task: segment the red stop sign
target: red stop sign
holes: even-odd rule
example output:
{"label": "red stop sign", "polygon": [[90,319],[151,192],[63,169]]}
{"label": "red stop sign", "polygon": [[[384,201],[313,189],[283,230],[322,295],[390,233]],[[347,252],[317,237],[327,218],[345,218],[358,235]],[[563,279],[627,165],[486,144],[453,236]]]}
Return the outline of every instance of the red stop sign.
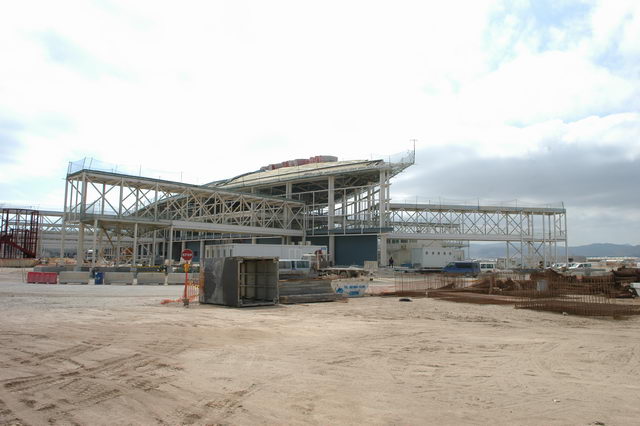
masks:
{"label": "red stop sign", "polygon": [[191,261],[193,257],[193,251],[189,249],[184,249],[181,254],[181,257],[186,261]]}

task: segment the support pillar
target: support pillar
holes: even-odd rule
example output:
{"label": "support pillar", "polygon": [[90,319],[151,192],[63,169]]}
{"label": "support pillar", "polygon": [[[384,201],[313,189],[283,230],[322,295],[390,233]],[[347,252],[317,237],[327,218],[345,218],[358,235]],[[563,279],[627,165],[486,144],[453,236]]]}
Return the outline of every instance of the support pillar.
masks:
{"label": "support pillar", "polygon": [[173,232],[173,227],[170,227],[169,234],[169,241],[168,254],[167,258],[170,260],[170,264],[174,263],[173,262],[173,236],[174,230]]}
{"label": "support pillar", "polygon": [[547,247],[546,228],[545,217],[543,214],[542,219],[543,239],[542,245],[543,251],[543,268],[547,267]]}
{"label": "support pillar", "polygon": [[63,215],[62,223],[61,234],[60,249],[60,253],[59,257],[64,259],[65,249],[65,245],[66,225],[66,221]]}
{"label": "support pillar", "polygon": [[524,251],[523,238],[523,216],[521,212],[520,217],[520,269],[524,268],[523,251]]}
{"label": "support pillar", "polygon": [[385,234],[380,234],[380,265],[383,266],[388,266],[388,262],[387,243],[387,238]]}
{"label": "support pillar", "polygon": [[328,260],[330,261],[331,265],[335,265],[335,235],[333,234],[335,227],[335,177],[331,175],[328,179],[328,224],[329,246]]}
{"label": "support pillar", "polygon": [[506,244],[506,260],[505,269],[510,269],[510,244],[508,241]]}
{"label": "support pillar", "polygon": [[567,220],[566,213],[565,211],[564,219],[564,223],[565,243],[565,263],[569,264],[568,243],[568,237]]}
{"label": "support pillar", "polygon": [[77,268],[79,268],[83,266],[84,260],[84,252],[85,250],[84,245],[84,241],[85,227],[84,223],[80,223],[79,228],[78,240],[77,249],[77,256],[76,254],[77,262]]}
{"label": "support pillar", "polygon": [[137,264],[137,255],[138,249],[137,245],[138,241],[138,225],[136,222],[134,225],[134,230],[133,251],[132,266],[138,265]]}
{"label": "support pillar", "polygon": [[92,246],[92,257],[91,264],[92,268],[95,267],[96,260],[97,254],[97,244],[98,224],[98,220],[94,218],[93,229],[94,227]]}
{"label": "support pillar", "polygon": [[329,240],[329,244],[328,248],[329,254],[328,259],[329,261],[331,266],[335,266],[335,236],[334,234],[330,234],[328,238]]}
{"label": "support pillar", "polygon": [[[288,204],[284,206],[284,226],[287,230],[289,228],[289,224],[291,217]],[[288,200],[292,197],[292,183],[288,181],[285,185],[285,195]],[[291,237],[287,236],[283,238],[283,244],[291,244]]]}
{"label": "support pillar", "polygon": [[203,263],[205,247],[205,243],[204,239],[201,239],[200,241],[199,254],[199,264],[202,265]]}
{"label": "support pillar", "polygon": [[70,209],[68,208],[69,184],[68,178],[65,183],[65,190],[63,210],[63,215],[61,219],[61,226],[62,226],[61,230],[60,253],[60,258],[64,258],[65,243],[66,225],[66,219],[67,213]]}
{"label": "support pillar", "polygon": [[118,234],[116,240],[116,251],[115,266],[119,266],[121,260],[120,255],[121,257],[121,238],[122,238],[120,229],[117,229]]}
{"label": "support pillar", "polygon": [[386,197],[387,192],[386,187],[386,174],[385,170],[380,170],[379,195],[379,201],[378,205],[379,213],[379,227],[381,231],[385,226],[386,208],[387,204]]}
{"label": "support pillar", "polygon": [[151,256],[152,258],[150,264],[151,266],[155,266],[156,264],[157,250],[157,230],[153,230],[152,250]]}

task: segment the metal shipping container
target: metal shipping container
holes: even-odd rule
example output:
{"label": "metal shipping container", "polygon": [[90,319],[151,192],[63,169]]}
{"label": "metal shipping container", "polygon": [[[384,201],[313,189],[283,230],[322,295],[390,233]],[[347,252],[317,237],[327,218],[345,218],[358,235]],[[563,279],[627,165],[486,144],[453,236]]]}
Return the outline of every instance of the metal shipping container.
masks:
{"label": "metal shipping container", "polygon": [[204,258],[204,287],[200,294],[200,303],[204,303],[238,307],[273,305],[278,303],[278,259],[274,257],[228,257],[224,258]]}

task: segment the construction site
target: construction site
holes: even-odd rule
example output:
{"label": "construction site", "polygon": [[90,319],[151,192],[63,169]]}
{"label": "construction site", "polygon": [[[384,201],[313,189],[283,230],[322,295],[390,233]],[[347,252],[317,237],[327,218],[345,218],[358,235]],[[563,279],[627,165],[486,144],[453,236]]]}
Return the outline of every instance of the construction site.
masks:
{"label": "construction site", "polygon": [[[344,161],[328,154],[284,161],[227,179],[201,184],[180,182],[87,158],[68,165],[61,211],[3,207],[0,241],[0,424],[486,424],[633,424],[640,413],[636,400],[640,345],[635,337],[640,321],[640,269],[629,267],[603,269],[573,262],[569,257],[567,212],[563,204],[503,203],[404,202],[391,196],[392,180],[415,163],[415,150],[386,158]],[[507,256],[500,259],[469,259],[469,242],[502,242]]]}

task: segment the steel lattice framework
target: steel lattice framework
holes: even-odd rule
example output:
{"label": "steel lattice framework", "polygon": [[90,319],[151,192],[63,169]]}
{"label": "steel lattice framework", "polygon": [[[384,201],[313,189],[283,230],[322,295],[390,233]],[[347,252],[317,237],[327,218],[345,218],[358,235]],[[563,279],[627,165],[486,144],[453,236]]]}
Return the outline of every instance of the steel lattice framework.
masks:
{"label": "steel lattice framework", "polygon": [[40,212],[36,210],[6,208],[1,210],[0,231],[0,258],[7,258],[11,259],[22,258],[33,258],[37,257],[37,250],[40,216]]}
{"label": "steel lattice framework", "polygon": [[92,226],[94,250],[99,238],[106,237],[110,245],[115,247],[114,236],[119,244],[122,239],[133,240],[133,246],[138,247],[142,240],[159,237],[168,241],[170,248],[175,230],[186,230],[207,233],[223,233],[243,235],[288,236],[304,237],[305,203],[280,197],[271,197],[169,181],[90,170],[82,170],[67,175],[65,195],[65,210],[62,226],[57,222],[47,224],[51,228],[56,227],[64,229],[63,233],[78,227],[78,256],[84,252],[85,226]]}
{"label": "steel lattice framework", "polygon": [[568,256],[566,211],[564,206],[528,207],[524,206],[399,203],[391,203],[390,179],[414,163],[416,152],[400,153],[395,160],[352,160],[312,164],[248,173],[227,180],[197,185],[125,174],[101,162],[84,160],[70,164],[66,182],[64,212],[42,212],[40,247],[65,253],[65,241],[77,246],[78,262],[82,263],[87,245],[103,258],[140,260],[173,259],[173,243],[199,242],[203,252],[206,242],[236,240],[256,242],[258,237],[279,237],[283,244],[302,242],[307,238],[327,236],[330,257],[335,251],[335,237],[361,234],[378,235],[378,261],[385,266],[387,257],[387,239],[438,240],[444,245],[460,246],[469,241],[493,241],[506,243],[507,258],[515,265],[538,266],[539,261],[558,260],[558,243],[564,243],[564,259]]}
{"label": "steel lattice framework", "polygon": [[96,217],[102,222],[139,223],[156,227],[160,225],[173,226],[177,229],[199,230],[215,232],[236,232],[241,234],[254,233],[260,235],[289,235],[302,236],[304,227],[304,203],[279,197],[269,197],[181,183],[102,172],[85,170],[67,176],[67,193],[65,204],[65,222],[91,223]]}
{"label": "steel lattice framework", "polygon": [[507,243],[507,259],[512,260],[519,260],[520,265],[535,266],[541,261],[546,265],[551,258],[557,263],[558,255],[557,243],[564,243],[565,252],[563,257],[567,257],[567,242],[566,209],[562,207],[528,207],[451,205],[433,204],[405,204],[391,203],[389,208],[387,223],[395,230],[387,237],[396,238],[437,240],[480,241],[502,241]]}

